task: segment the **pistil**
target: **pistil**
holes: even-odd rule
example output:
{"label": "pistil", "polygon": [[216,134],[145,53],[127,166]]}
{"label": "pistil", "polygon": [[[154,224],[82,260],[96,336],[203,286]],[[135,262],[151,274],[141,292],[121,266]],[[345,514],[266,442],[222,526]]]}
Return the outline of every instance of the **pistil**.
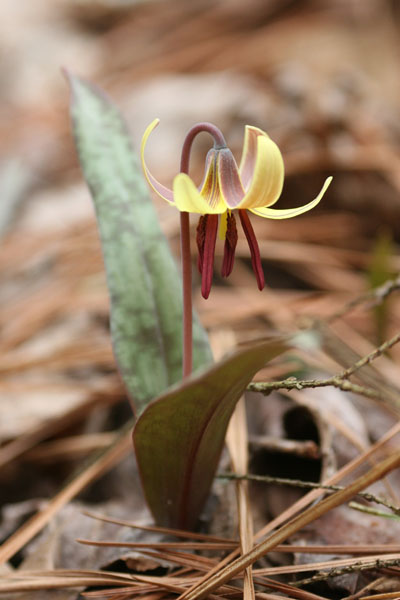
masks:
{"label": "pistil", "polygon": [[196,231],[196,240],[198,251],[198,257],[197,264],[199,273],[202,274],[203,266],[204,244],[205,243],[206,231],[207,215],[202,215],[199,220]]}
{"label": "pistil", "polygon": [[236,248],[238,237],[235,218],[232,213],[228,212],[226,218],[227,218],[227,222],[225,238],[224,253],[221,273],[222,277],[228,277],[231,273],[233,268]]}
{"label": "pistil", "polygon": [[209,214],[204,217],[206,219],[205,226],[205,236],[201,261],[202,285],[201,289],[203,297],[207,299],[209,295],[211,288],[213,275],[214,261],[215,247],[218,228],[218,215],[213,215]]}

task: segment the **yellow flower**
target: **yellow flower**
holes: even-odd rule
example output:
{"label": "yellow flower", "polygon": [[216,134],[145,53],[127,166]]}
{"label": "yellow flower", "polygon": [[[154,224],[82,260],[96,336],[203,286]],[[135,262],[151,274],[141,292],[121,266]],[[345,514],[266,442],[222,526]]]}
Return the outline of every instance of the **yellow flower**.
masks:
{"label": "yellow flower", "polygon": [[143,136],[141,147],[141,157],[144,173],[150,185],[158,195],[182,212],[197,213],[201,215],[197,232],[197,241],[199,252],[198,266],[202,276],[202,295],[207,298],[211,288],[216,237],[218,226],[218,215],[222,215],[220,229],[220,236],[226,239],[222,269],[222,276],[227,276],[232,272],[237,237],[236,226],[233,211],[237,210],[250,248],[253,268],[260,291],[264,286],[264,277],[258,245],[247,211],[248,210],[261,217],[272,219],[285,219],[295,217],[312,209],[318,204],[325,193],[333,177],[327,178],[318,196],[308,204],[292,209],[274,209],[270,208],[280,198],[284,177],[284,168],[282,156],[278,147],[265,132],[256,127],[246,126],[242,157],[238,168],[232,153],[226,146],[221,132],[213,125],[206,123],[195,126],[188,147],[188,154],[195,135],[202,131],[208,131],[215,138],[214,147],[208,152],[204,178],[198,189],[186,172],[177,173],[173,181],[173,190],[168,189],[156,180],[147,168],[144,157],[144,149],[150,134],[159,123],[157,118],[147,128]]}

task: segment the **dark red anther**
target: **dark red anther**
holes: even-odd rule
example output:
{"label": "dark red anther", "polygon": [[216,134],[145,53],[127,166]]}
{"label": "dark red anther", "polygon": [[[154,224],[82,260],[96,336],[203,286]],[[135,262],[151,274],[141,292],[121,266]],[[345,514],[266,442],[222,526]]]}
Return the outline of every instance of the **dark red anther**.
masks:
{"label": "dark red anther", "polygon": [[222,277],[228,277],[231,273],[233,268],[235,255],[235,251],[237,243],[238,237],[235,216],[231,213],[227,215],[227,227],[225,239],[224,253],[221,273]]}
{"label": "dark red anther", "polygon": [[197,264],[200,274],[202,273],[203,265],[204,246],[206,234],[206,230],[207,216],[209,215],[202,215],[199,220],[196,231],[196,240],[198,251],[198,259]]}
{"label": "dark red anther", "polygon": [[259,290],[261,290],[264,288],[265,282],[258,243],[252,226],[248,215],[245,209],[241,209],[239,212],[240,220],[248,242],[251,254],[252,265],[256,278]]}
{"label": "dark red anther", "polygon": [[209,215],[204,216],[206,217],[205,228],[205,236],[202,255],[202,286],[201,288],[203,297],[207,300],[211,289],[213,274],[214,259],[216,239],[218,227],[218,214]]}

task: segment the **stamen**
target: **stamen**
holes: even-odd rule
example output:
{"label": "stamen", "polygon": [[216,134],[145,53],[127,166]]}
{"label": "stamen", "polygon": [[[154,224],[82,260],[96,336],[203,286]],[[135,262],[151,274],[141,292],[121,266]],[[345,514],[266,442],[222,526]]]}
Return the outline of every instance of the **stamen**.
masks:
{"label": "stamen", "polygon": [[198,249],[198,259],[197,264],[200,275],[202,272],[203,266],[204,248],[206,233],[207,215],[202,215],[199,220],[196,231],[196,241]]}
{"label": "stamen", "polygon": [[246,210],[241,209],[239,212],[240,220],[248,242],[250,250],[253,270],[256,276],[258,287],[260,291],[264,288],[265,282],[258,243],[252,226],[248,215]]}
{"label": "stamen", "polygon": [[202,256],[202,294],[205,299],[207,299],[211,289],[213,274],[214,259],[216,239],[218,227],[218,214],[213,215],[206,215],[205,234]]}
{"label": "stamen", "polygon": [[222,268],[221,273],[222,277],[228,277],[231,273],[233,268],[235,255],[235,251],[237,243],[238,237],[235,218],[232,213],[228,212],[226,216],[227,222],[225,238],[224,254]]}

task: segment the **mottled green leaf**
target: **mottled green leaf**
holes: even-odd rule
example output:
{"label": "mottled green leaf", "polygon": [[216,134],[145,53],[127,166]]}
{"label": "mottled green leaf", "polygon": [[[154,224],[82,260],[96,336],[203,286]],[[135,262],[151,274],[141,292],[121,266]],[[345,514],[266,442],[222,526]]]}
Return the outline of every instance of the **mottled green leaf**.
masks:
{"label": "mottled green leaf", "polygon": [[284,351],[288,344],[283,340],[270,340],[235,352],[217,364],[185,380],[152,402],[137,421],[133,436],[138,464],[147,501],[157,522],[163,525],[181,528],[193,528],[206,499],[216,470],[228,423],[236,404],[254,375],[259,370],[270,360]]}
{"label": "mottled green leaf", "polygon": [[[71,113],[75,140],[83,172],[93,197],[101,239],[111,303],[111,329],[114,351],[124,382],[139,413],[149,402],[181,378],[182,350],[182,321],[181,281],[172,255],[160,228],[141,169],[137,155],[133,150],[127,128],[117,109],[100,90],[78,78],[69,76],[72,93]],[[195,317],[194,332],[194,369],[211,362],[212,358],[206,334]]]}

